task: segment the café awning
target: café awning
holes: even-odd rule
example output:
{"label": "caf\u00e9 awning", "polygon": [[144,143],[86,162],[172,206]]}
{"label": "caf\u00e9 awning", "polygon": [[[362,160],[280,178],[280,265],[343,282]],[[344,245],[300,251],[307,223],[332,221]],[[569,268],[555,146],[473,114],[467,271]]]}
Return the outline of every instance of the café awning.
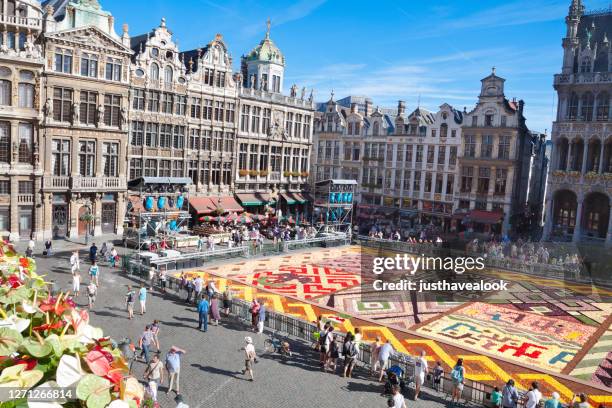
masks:
{"label": "caf\u00e9 awning", "polygon": [[242,206],[260,206],[265,205],[269,203],[271,199],[270,194],[266,193],[241,193],[236,195],[237,199],[239,200]]}

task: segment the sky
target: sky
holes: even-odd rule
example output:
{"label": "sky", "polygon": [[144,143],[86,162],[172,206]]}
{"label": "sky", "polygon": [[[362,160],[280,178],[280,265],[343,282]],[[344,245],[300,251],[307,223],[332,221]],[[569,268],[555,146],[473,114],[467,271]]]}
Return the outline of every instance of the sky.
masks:
{"label": "sky", "polygon": [[[459,109],[474,107],[480,90],[480,80],[490,74],[492,67],[496,67],[496,74],[506,79],[505,96],[524,100],[528,128],[537,131],[550,131],[556,108],[556,95],[552,86],[553,75],[561,70],[562,56],[561,42],[566,29],[564,20],[571,0],[436,0],[300,0],[296,1],[282,0],[100,0],[102,7],[114,14],[118,33],[123,22],[129,24],[130,35],[142,34],[157,26],[163,16],[182,50],[194,49],[210,42],[218,32],[222,34],[233,58],[235,69],[239,70],[240,56],[249,52],[264,37],[267,18],[272,19],[271,37],[286,57],[285,91],[294,83],[299,87],[313,88],[316,102],[328,101],[332,90],[336,99],[351,95],[370,96],[375,106],[396,107],[398,99],[406,101],[408,113],[419,106],[435,111],[445,102]],[[587,10],[609,8],[609,0],[582,0]]]}

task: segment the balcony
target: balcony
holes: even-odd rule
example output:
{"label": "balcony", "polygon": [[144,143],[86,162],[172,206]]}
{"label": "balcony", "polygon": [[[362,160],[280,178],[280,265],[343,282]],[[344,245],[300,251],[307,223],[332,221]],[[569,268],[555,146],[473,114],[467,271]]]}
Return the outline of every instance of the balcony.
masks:
{"label": "balcony", "polygon": [[65,191],[69,190],[78,191],[92,191],[125,190],[127,187],[126,179],[118,177],[94,177],[78,176],[74,177],[60,176],[43,177],[43,189],[49,191]]}
{"label": "balcony", "polygon": [[608,83],[612,82],[612,75],[607,72],[584,72],[586,73],[564,74],[556,74],[554,77],[554,85],[584,84],[597,83]]}
{"label": "balcony", "polygon": [[551,184],[580,185],[591,187],[599,186],[604,189],[608,188],[612,188],[612,173],[604,173],[602,174],[591,171],[583,175],[578,171],[572,171],[556,170],[550,173],[549,180]]}
{"label": "balcony", "polygon": [[612,125],[604,122],[598,122],[595,121],[591,122],[553,122],[552,133],[553,139],[562,136],[568,137],[579,136],[586,136],[587,141],[591,135],[594,135],[612,132]]}
{"label": "balcony", "polygon": [[65,191],[70,188],[70,177],[66,176],[51,176],[47,177],[43,177],[43,190],[50,190]]}
{"label": "balcony", "polygon": [[13,15],[4,14],[0,14],[0,23],[8,25],[11,25],[23,27],[31,29],[40,30],[42,27],[42,20],[38,18],[24,17],[17,16]]}
{"label": "balcony", "polygon": [[34,204],[34,195],[32,194],[18,194],[17,199],[18,197],[18,204],[23,205],[30,205]]}

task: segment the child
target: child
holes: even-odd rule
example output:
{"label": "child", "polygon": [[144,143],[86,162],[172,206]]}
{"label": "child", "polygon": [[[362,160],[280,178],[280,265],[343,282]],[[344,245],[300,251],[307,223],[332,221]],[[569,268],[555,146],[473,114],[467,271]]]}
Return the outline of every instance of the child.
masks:
{"label": "child", "polygon": [[442,366],[441,367],[441,362],[438,361],[433,371],[433,376],[434,388],[438,391],[440,391],[441,384],[442,378],[444,374],[444,370]]}
{"label": "child", "polygon": [[494,387],[494,390],[491,395],[491,401],[494,407],[501,408],[502,404],[502,395],[498,387]]}
{"label": "child", "polygon": [[96,299],[97,290],[97,286],[95,284],[92,280],[88,286],[87,289],[89,304],[89,308],[92,309]]}
{"label": "child", "polygon": [[99,269],[98,265],[97,265],[95,260],[93,260],[89,270],[90,279],[95,282],[96,285],[99,285],[98,275]]}

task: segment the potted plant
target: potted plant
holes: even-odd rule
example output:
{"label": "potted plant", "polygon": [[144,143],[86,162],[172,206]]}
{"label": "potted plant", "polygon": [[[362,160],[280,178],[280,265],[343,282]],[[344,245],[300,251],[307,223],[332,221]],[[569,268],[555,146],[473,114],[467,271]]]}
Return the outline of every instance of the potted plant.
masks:
{"label": "potted plant", "polygon": [[268,173],[268,171],[266,170],[261,170],[260,172],[259,170],[259,175],[263,177],[267,177]]}
{"label": "potted plant", "polygon": [[284,177],[289,177],[291,176],[291,172],[289,171],[284,171],[283,174]]}
{"label": "potted plant", "polygon": [[256,176],[258,175],[258,171],[256,170],[249,170],[249,175],[252,176]]}
{"label": "potted plant", "polygon": [[80,220],[84,222],[86,224],[85,235],[85,244],[88,245],[89,236],[89,232],[91,224],[95,219],[95,217],[89,212],[82,215],[81,214]]}
{"label": "potted plant", "polygon": [[303,177],[307,177],[309,176],[309,172],[307,171],[303,171],[302,173],[301,171],[301,176]]}
{"label": "potted plant", "polygon": [[240,177],[244,177],[248,175],[249,174],[248,170],[242,169],[244,170],[239,170],[239,175]]}

